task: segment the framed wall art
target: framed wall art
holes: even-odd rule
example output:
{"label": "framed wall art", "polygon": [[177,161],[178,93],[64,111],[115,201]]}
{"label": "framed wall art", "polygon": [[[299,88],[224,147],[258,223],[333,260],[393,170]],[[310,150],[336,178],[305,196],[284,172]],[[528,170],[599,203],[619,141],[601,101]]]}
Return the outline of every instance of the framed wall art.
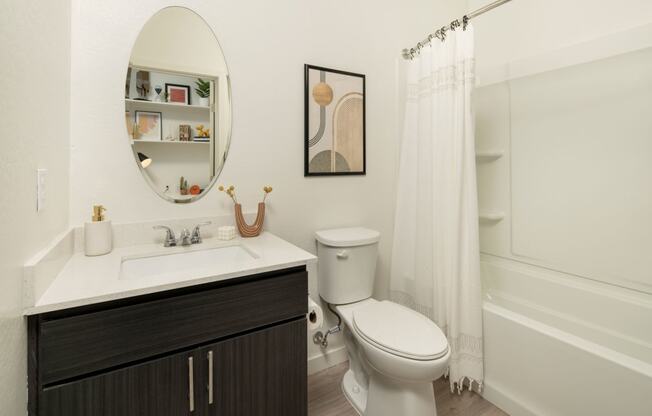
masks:
{"label": "framed wall art", "polygon": [[305,64],[304,113],[305,132],[304,155],[304,176],[343,175],[366,175],[365,108],[365,75]]}
{"label": "framed wall art", "polygon": [[183,85],[167,83],[165,85],[165,89],[167,96],[167,101],[171,103],[185,104],[190,105],[190,86],[186,85]]}

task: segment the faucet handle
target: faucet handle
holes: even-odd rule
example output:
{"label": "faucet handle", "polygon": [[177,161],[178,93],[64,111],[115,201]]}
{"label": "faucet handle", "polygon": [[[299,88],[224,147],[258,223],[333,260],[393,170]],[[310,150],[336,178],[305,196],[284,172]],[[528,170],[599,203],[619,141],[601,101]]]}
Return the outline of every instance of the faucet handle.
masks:
{"label": "faucet handle", "polygon": [[210,225],[213,223],[210,221],[206,221],[208,222],[203,222],[196,225],[193,229],[192,235],[191,238],[191,244],[198,244],[202,242],[202,239],[200,231],[200,227],[203,226]]}
{"label": "faucet handle", "polygon": [[176,237],[173,230],[170,227],[162,225],[156,225],[158,226],[153,226],[153,229],[158,230],[158,229],[165,230],[166,234],[164,242],[164,246],[167,247],[176,246]]}

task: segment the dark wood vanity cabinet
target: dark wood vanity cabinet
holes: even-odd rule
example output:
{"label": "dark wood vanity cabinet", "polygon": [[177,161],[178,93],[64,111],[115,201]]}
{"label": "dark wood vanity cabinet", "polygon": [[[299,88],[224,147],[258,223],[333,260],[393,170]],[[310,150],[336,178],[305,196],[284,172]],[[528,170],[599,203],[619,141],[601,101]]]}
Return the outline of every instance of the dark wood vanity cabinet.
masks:
{"label": "dark wood vanity cabinet", "polygon": [[304,268],[269,273],[92,306],[29,317],[29,416],[92,416],[265,415],[307,415],[307,355],[306,348],[307,274]]}

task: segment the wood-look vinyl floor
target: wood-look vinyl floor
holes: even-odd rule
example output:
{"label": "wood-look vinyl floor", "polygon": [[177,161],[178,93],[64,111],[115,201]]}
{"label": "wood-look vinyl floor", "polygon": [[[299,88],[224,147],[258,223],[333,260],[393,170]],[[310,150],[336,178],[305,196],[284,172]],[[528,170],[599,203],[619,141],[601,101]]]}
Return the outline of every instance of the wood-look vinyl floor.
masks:
{"label": "wood-look vinyl floor", "polygon": [[[342,393],[340,383],[342,378],[348,367],[348,363],[344,363],[309,376],[308,381],[309,416],[359,416],[350,405]],[[434,382],[434,386],[438,416],[509,416],[477,394],[466,391],[460,395],[451,393],[448,382],[442,378]]]}

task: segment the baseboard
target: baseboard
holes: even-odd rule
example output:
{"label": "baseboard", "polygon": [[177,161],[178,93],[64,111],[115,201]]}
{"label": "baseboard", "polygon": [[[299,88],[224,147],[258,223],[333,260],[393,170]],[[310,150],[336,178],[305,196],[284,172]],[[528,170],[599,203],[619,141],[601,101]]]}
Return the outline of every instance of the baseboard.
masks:
{"label": "baseboard", "polygon": [[342,346],[316,354],[308,358],[308,375],[310,375],[336,365],[344,362],[348,360],[348,357],[345,346]]}
{"label": "baseboard", "polygon": [[483,386],[482,394],[483,398],[490,402],[511,416],[544,416],[540,413],[535,411],[530,407],[526,405],[509,394],[499,387],[493,384],[489,381],[485,380]]}

